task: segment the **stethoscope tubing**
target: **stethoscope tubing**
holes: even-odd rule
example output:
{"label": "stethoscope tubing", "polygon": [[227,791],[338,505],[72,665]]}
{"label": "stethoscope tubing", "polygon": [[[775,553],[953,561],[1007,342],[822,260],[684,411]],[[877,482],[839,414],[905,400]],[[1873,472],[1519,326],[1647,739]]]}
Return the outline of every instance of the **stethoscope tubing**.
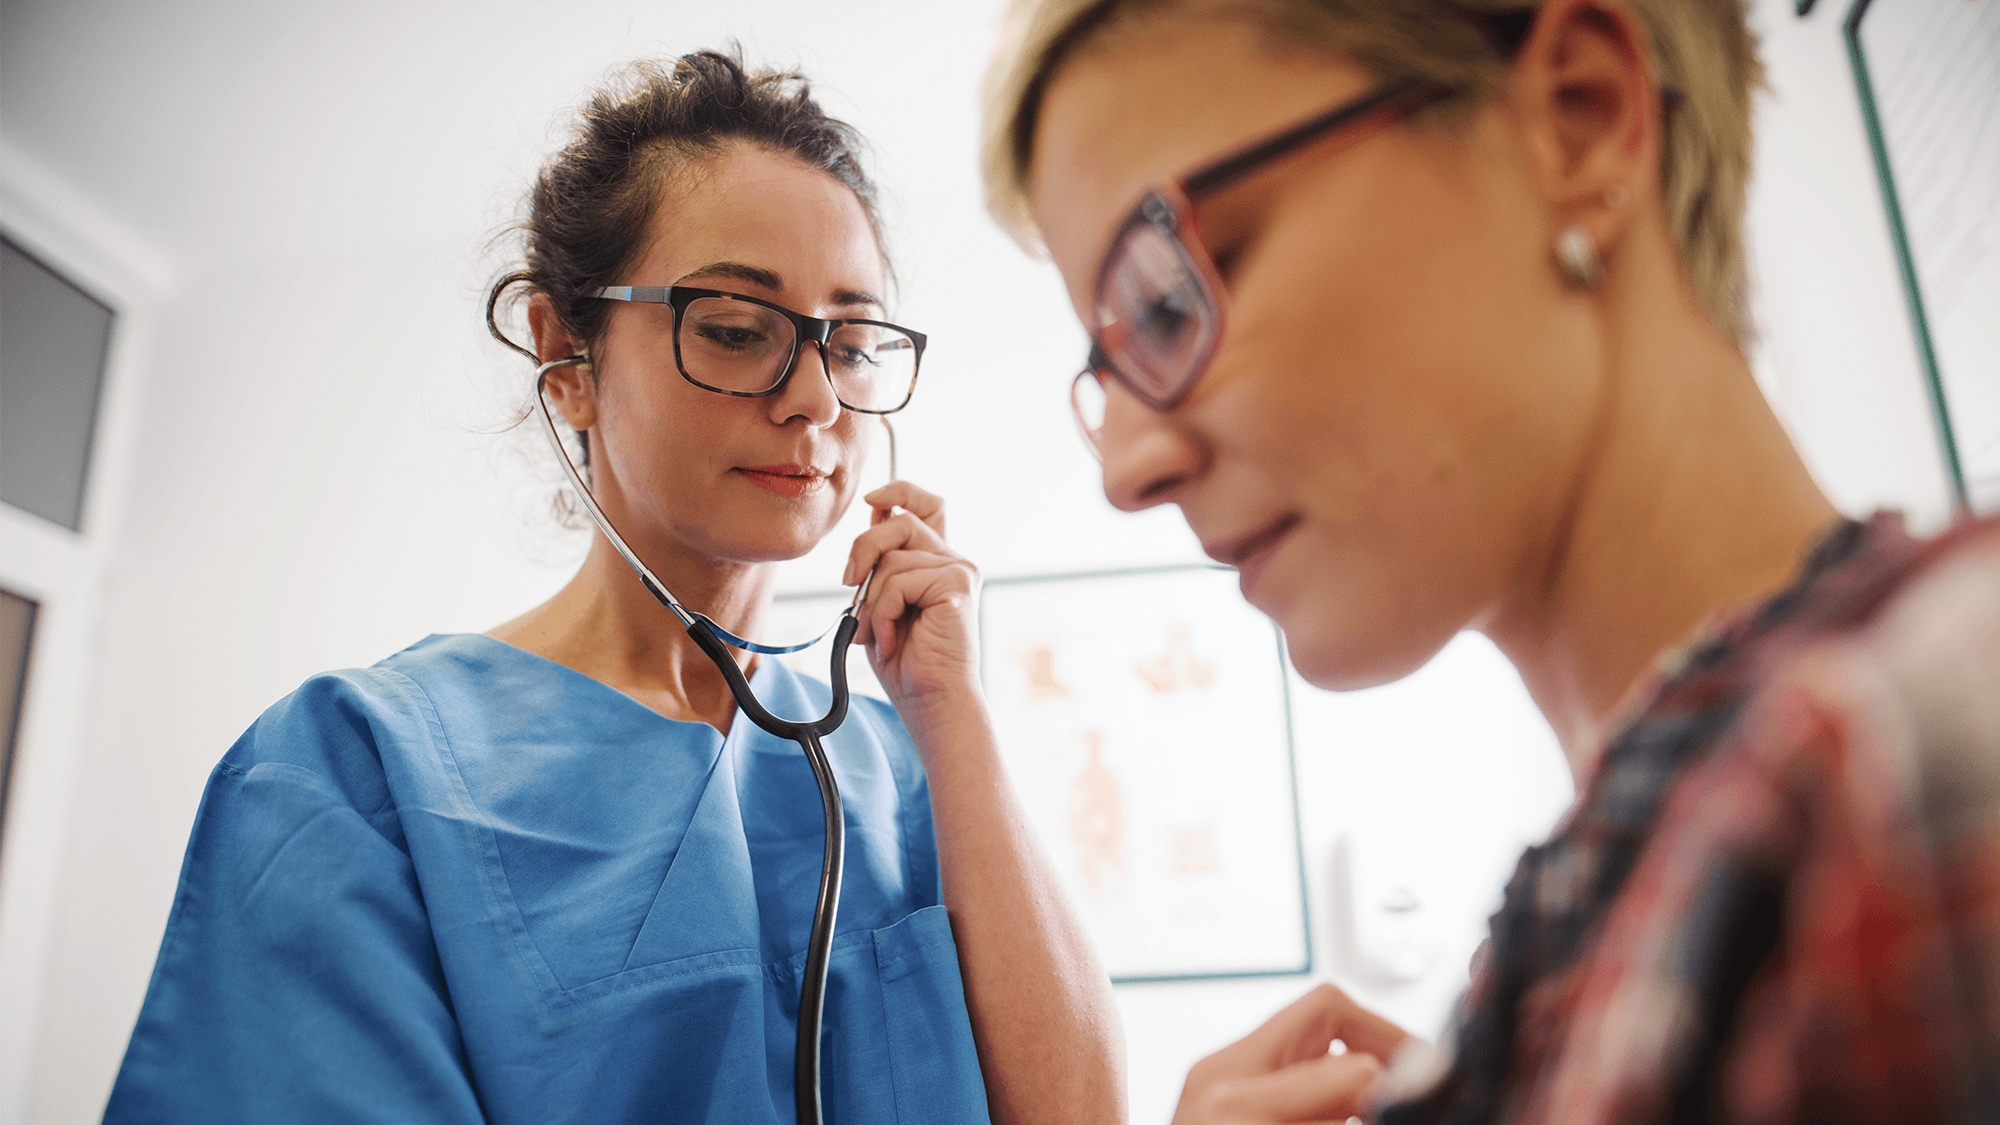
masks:
{"label": "stethoscope tubing", "polygon": [[[820,638],[791,647],[762,646],[737,637],[701,614],[685,609],[626,543],[603,512],[564,445],[543,392],[547,375],[555,369],[588,364],[588,356],[576,355],[541,364],[536,372],[535,399],[549,438],[572,489],[592,521],[641,580],[646,589],[684,624],[688,634],[722,673],[743,714],[768,733],[800,744],[820,789],[824,826],[822,869],[802,980],[795,1055],[795,1096],[798,1125],[820,1125],[823,1117],[820,1076],[820,1055],[827,974],[844,869],[844,814],[837,779],[820,739],[837,730],[848,714],[850,699],[846,655],[859,625],[858,614],[873,576],[865,577],[834,629],[830,671],[832,698],[827,712],[816,720],[786,720],[762,706],[728,646],[777,656],[808,647]],[[894,477],[894,430],[890,429],[892,473]]]}
{"label": "stethoscope tubing", "polygon": [[805,753],[821,792],[824,824],[822,870],[802,981],[795,1054],[795,1095],[799,1125],[817,1125],[821,1122],[820,1049],[826,979],[844,868],[844,815],[837,779],[820,739],[836,730],[845,719],[850,700],[845,657],[859,623],[851,606],[838,622],[833,640],[830,673],[832,700],[828,712],[817,720],[805,722],[781,719],[761,705],[732,655],[704,618],[688,626],[688,633],[723,673],[743,713],[768,733],[797,742]]}

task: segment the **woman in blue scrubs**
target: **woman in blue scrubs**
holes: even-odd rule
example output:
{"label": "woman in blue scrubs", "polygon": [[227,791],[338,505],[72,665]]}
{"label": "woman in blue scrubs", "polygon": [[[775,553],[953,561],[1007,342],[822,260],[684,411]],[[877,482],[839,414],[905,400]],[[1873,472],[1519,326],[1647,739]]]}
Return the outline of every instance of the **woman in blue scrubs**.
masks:
{"label": "woman in blue scrubs", "polygon": [[[433,636],[370,668],[319,675],[267,712],[221,760],[204,795],[152,983],[107,1110],[106,1121],[792,1122],[794,1034],[823,834],[816,783],[799,748],[740,720],[723,678],[599,535],[575,577],[550,600],[484,635]],[[595,100],[532,191],[525,265],[495,289],[524,294],[538,362],[584,354],[590,363],[555,371],[547,386],[610,521],[675,594],[738,635],[761,636],[776,562],[808,552],[854,499],[876,420],[844,407],[821,348],[803,344],[789,380],[762,397],[716,393],[690,376],[675,308],[598,297],[609,286],[681,286],[755,298],[808,317],[885,319],[880,223],[851,129],[823,115],[798,76],[745,72],[738,60],[708,52],[630,74]],[[827,744],[846,800],[848,851],[827,995],[822,1087],[830,1122],[1122,1120],[1122,1051],[1106,981],[1010,797],[975,676],[976,570],[947,545],[940,499],[900,480],[867,495],[876,521],[853,545],[847,581],[875,572],[859,631],[895,709],[862,698]],[[821,714],[830,691],[768,660],[742,657],[757,693],[778,714]]]}

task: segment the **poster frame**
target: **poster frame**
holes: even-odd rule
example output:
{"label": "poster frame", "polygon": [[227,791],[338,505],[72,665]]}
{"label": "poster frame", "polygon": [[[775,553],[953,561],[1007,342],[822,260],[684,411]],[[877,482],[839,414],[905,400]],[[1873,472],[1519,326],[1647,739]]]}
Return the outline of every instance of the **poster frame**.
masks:
{"label": "poster frame", "polygon": [[[1281,630],[1272,623],[1283,715],[1285,777],[1289,788],[1288,810],[1293,854],[1297,875],[1301,960],[1294,966],[1110,975],[1113,986],[1309,976],[1315,971],[1316,961],[1298,776],[1296,719],[1293,705],[1292,672]],[[1199,572],[1229,572],[1233,569],[1215,564],[1174,564],[1166,565],[1061,572],[987,579],[982,589],[979,614],[980,619],[982,684],[986,683],[992,652],[988,646],[990,605],[989,594],[994,589],[1087,582]]]}

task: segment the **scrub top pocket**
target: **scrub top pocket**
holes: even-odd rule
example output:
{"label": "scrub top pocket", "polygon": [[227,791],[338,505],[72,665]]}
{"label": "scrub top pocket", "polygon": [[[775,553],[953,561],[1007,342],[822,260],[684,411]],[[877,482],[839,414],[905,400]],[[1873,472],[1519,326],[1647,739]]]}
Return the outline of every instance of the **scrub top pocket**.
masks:
{"label": "scrub top pocket", "polygon": [[[916,912],[889,927],[838,936],[832,956],[822,1036],[822,1100],[828,1125],[985,1125],[990,1118],[962,991],[956,949],[944,907],[934,906]],[[801,956],[772,967],[772,991],[766,1048],[772,1101],[785,1125],[795,1120],[792,1081]]]}
{"label": "scrub top pocket", "polygon": [[944,906],[933,906],[917,912],[896,925],[876,932],[874,946],[898,1122],[985,1122],[990,1119],[982,1079],[978,1068],[964,1066],[962,1060],[976,1057],[950,924]]}

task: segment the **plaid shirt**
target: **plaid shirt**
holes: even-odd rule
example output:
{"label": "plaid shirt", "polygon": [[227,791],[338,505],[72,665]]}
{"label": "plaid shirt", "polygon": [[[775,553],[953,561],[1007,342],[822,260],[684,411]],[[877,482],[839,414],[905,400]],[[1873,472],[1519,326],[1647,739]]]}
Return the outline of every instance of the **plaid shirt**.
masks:
{"label": "plaid shirt", "polygon": [[1552,839],[1522,856],[1453,1025],[1449,1061],[1399,1059],[1385,1085],[1403,1096],[1380,1111],[1381,1125],[1488,1122],[2000,1122],[2000,519],[1969,521],[1928,542],[1908,537],[1898,515],[1879,514],[1866,523],[1843,522],[1819,543],[1793,586],[1676,654],[1606,751],[1579,802]]}

